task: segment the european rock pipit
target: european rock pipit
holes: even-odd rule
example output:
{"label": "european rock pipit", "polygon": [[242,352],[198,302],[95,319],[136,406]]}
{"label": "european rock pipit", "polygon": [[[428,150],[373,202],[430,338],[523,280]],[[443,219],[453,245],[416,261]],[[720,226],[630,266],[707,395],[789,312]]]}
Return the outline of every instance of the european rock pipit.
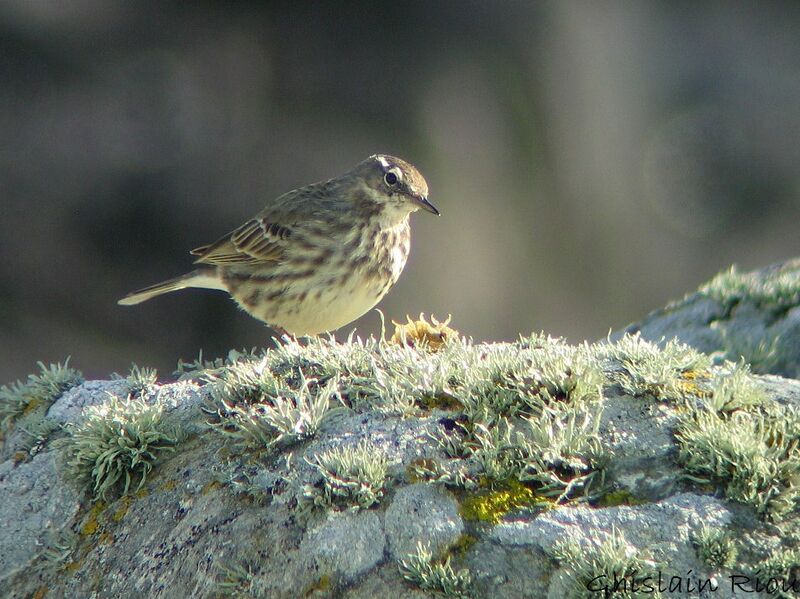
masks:
{"label": "european rock pipit", "polygon": [[355,320],[377,304],[398,279],[405,265],[409,252],[410,234],[409,215],[421,208],[438,216],[438,211],[427,199],[428,185],[416,168],[404,160],[386,155],[373,155],[342,176],[291,191],[275,199],[253,218],[215,242],[192,250],[197,268],[191,272],[130,294],[118,302],[122,305],[134,305],[162,294],[186,288],[207,288],[227,291],[242,309],[273,327],[298,336],[335,330]]}

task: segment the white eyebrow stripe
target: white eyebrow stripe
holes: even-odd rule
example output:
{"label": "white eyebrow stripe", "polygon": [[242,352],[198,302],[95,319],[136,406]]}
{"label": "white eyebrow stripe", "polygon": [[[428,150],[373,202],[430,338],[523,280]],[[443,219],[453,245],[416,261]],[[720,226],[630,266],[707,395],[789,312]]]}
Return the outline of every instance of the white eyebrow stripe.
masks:
{"label": "white eyebrow stripe", "polygon": [[389,168],[389,164],[387,160],[382,156],[378,156],[378,160],[385,169],[387,169]]}

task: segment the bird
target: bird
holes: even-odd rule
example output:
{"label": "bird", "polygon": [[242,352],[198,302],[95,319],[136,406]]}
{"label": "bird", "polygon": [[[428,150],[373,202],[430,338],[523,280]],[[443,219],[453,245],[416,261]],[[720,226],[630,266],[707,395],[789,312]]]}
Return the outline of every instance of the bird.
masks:
{"label": "bird", "polygon": [[374,307],[397,281],[406,264],[410,248],[410,214],[421,209],[437,216],[441,213],[428,199],[428,184],[418,169],[405,160],[385,154],[374,154],[340,176],[295,189],[277,197],[252,218],[215,242],[192,249],[196,268],[190,272],[131,293],[118,301],[121,306],[135,305],[161,295],[187,288],[200,288],[227,291],[241,309],[282,334],[312,336],[338,329],[352,322]]}

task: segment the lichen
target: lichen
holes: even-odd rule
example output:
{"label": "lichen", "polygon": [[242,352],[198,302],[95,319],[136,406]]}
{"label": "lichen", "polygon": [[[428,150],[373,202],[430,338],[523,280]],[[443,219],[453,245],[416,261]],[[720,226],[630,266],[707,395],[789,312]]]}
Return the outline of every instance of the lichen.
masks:
{"label": "lichen", "polygon": [[703,396],[707,391],[699,384],[701,380],[710,376],[711,358],[676,340],[665,341],[663,348],[637,335],[625,335],[614,343],[599,344],[593,347],[593,353],[599,359],[605,361],[612,380],[618,384],[624,392],[634,396],[650,396],[660,400],[671,401],[683,400],[688,396]]}
{"label": "lichen", "polygon": [[130,394],[134,397],[143,397],[149,394],[155,387],[157,380],[157,373],[156,369],[143,367],[133,364],[125,380]]}
{"label": "lichen", "polygon": [[87,408],[84,419],[80,423],[67,425],[68,436],[60,441],[59,445],[64,451],[64,470],[66,474],[91,491],[94,500],[109,498],[113,491],[119,490],[124,496],[131,490],[137,491],[142,488],[148,475],[162,453],[172,451],[179,440],[176,432],[165,426],[162,419],[162,405],[158,403],[148,404],[141,400],[112,398],[104,403]]}
{"label": "lichen", "polygon": [[679,460],[696,483],[720,485],[729,499],[753,506],[760,515],[777,520],[794,510],[800,496],[800,455],[796,452],[800,440],[800,412],[795,407],[774,405],[770,411],[750,411],[738,410],[731,413],[700,410],[687,414],[682,420],[676,433],[679,450]]}
{"label": "lichen", "polygon": [[338,378],[334,377],[323,384],[317,379],[307,378],[301,370],[293,384],[274,374],[263,360],[257,363],[249,362],[237,363],[209,376],[212,395],[215,405],[212,409],[212,417],[209,422],[214,429],[225,435],[238,445],[253,449],[277,450],[312,437],[323,423],[333,404],[338,398]]}
{"label": "lichen", "polygon": [[45,366],[42,362],[38,362],[40,372],[36,374],[31,374],[25,382],[19,381],[0,387],[0,436],[8,430],[14,420],[24,415],[39,411],[43,414],[55,400],[67,390],[82,383],[84,378],[79,371],[69,367],[69,357],[62,363],[57,363]]}
{"label": "lichen", "polygon": [[322,477],[321,486],[307,486],[305,493],[305,501],[312,503],[316,506],[331,506],[335,504],[343,504],[362,509],[367,509],[378,503],[384,496],[387,483],[388,456],[381,450],[363,441],[357,445],[333,449],[316,455],[306,461],[317,469]]}
{"label": "lichen", "polygon": [[699,293],[717,301],[724,306],[729,307],[745,300],[749,301],[762,308],[776,312],[782,311],[800,304],[800,277],[796,269],[777,269],[766,274],[760,272],[748,273],[740,273],[735,266],[731,266],[728,270],[721,272],[708,282],[699,288]]}
{"label": "lichen", "polygon": [[[608,587],[609,597],[652,598],[662,597],[658,590],[641,584],[649,571],[657,570],[656,564],[645,559],[634,546],[628,543],[622,532],[613,529],[609,537],[597,544],[580,545],[570,539],[557,542],[550,551],[552,556],[561,566],[558,576],[562,578],[568,591],[567,599],[594,599],[606,592],[604,587]],[[626,590],[613,588],[615,581],[621,581],[629,586]]]}
{"label": "lichen", "polygon": [[699,559],[711,568],[731,568],[736,562],[738,551],[733,538],[729,532],[724,529],[703,526],[692,536],[692,541]]}
{"label": "lichen", "polygon": [[547,508],[553,504],[552,500],[539,496],[529,487],[514,479],[510,479],[492,489],[487,489],[466,496],[460,501],[459,512],[465,520],[495,524],[500,522],[508,514],[515,511]]}
{"label": "lichen", "polygon": [[463,569],[455,571],[451,565],[451,559],[449,555],[443,559],[437,560],[424,544],[418,543],[416,552],[399,561],[398,566],[401,574],[405,580],[423,590],[449,597],[460,599],[469,597],[472,583],[471,575],[468,569]]}

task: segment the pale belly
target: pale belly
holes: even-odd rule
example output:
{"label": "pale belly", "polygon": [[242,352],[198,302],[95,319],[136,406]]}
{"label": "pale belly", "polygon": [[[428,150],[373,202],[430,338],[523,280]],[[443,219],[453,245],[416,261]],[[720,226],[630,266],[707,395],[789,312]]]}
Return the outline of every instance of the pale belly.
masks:
{"label": "pale belly", "polygon": [[308,293],[302,301],[297,295],[294,301],[289,302],[277,310],[267,308],[264,321],[282,328],[293,335],[312,335],[334,330],[344,326],[368,312],[381,300],[391,286],[391,281],[379,286],[364,283],[355,276],[343,286],[324,287],[319,294],[315,291]]}

